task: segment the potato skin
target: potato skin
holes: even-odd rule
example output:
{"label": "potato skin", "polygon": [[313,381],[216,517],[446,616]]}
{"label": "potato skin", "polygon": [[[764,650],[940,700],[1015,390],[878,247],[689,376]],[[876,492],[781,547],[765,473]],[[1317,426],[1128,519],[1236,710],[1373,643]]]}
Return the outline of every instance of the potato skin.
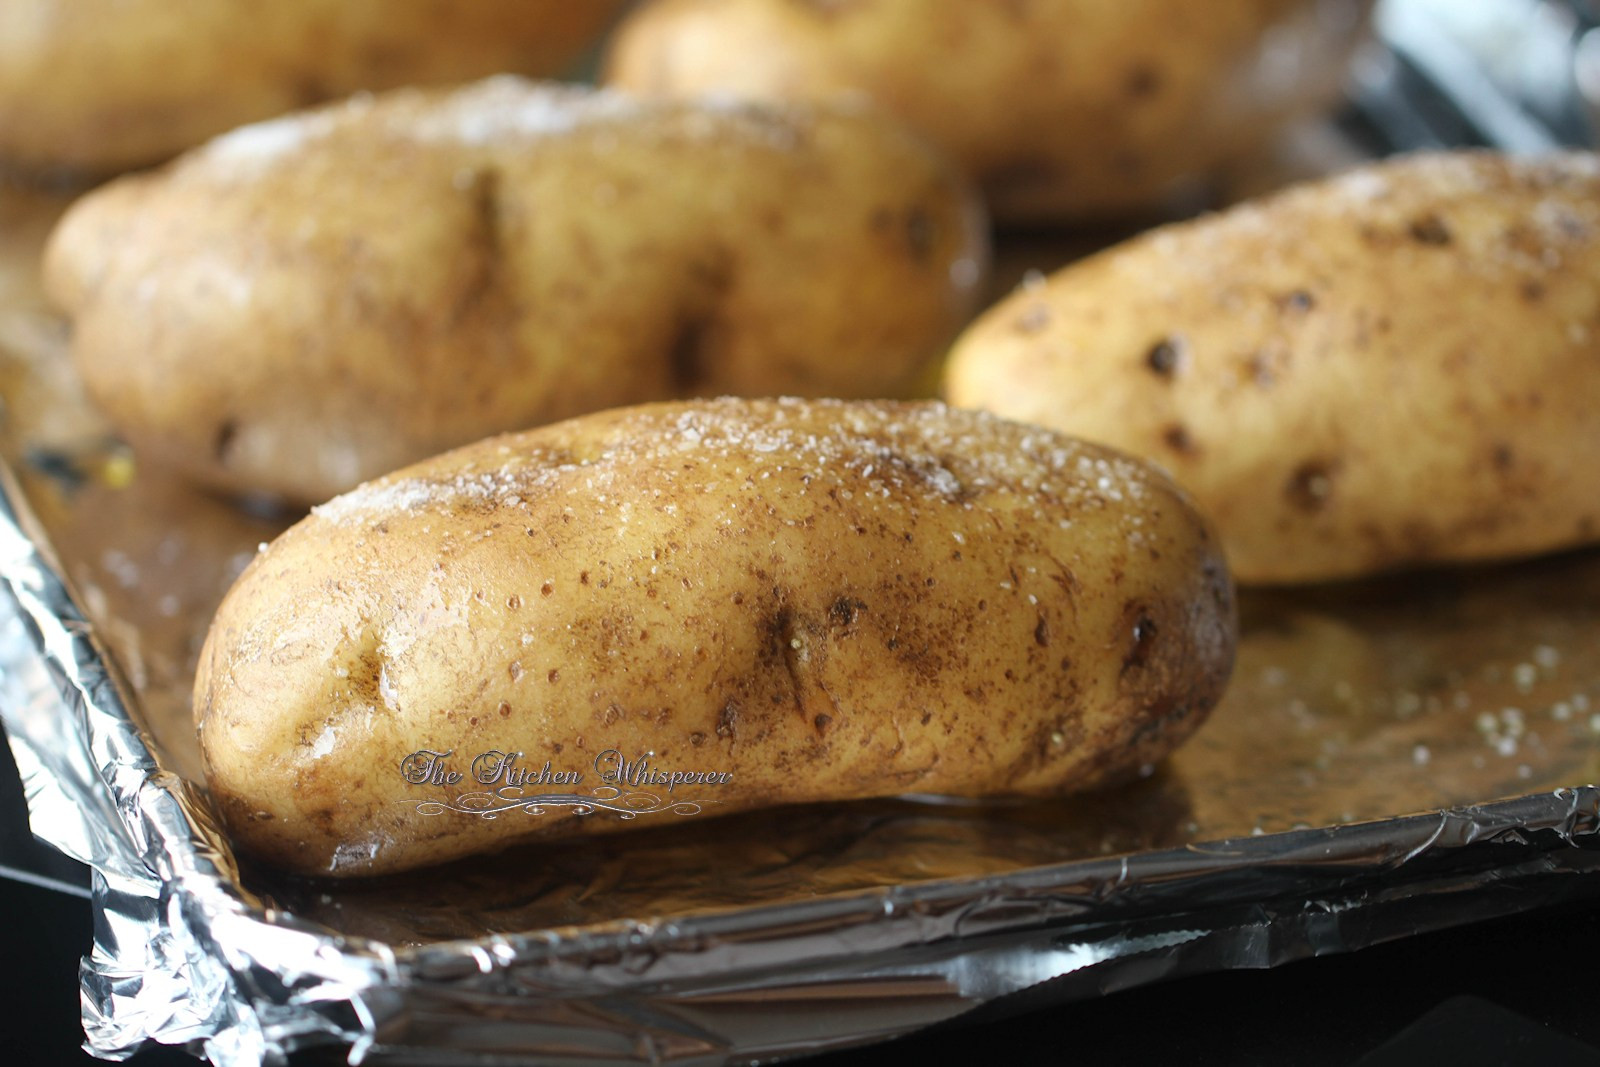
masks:
{"label": "potato skin", "polygon": [[449,94],[403,92],[246,129],[219,140],[155,177],[127,177],[77,203],[53,236],[44,267],[49,293],[74,317],[73,356],[92,397],[140,452],[217,487],[317,502],[400,466],[474,440],[613,406],[693,395],[899,396],[967,321],[988,257],[981,207],[958,175],[925,145],[887,120],[850,110],[731,105],[710,109],[505,79]]}
{"label": "potato skin", "polygon": [[606,79],[630,91],[682,96],[724,91],[767,100],[830,98],[840,94],[864,94],[938,143],[981,184],[994,217],[1005,222],[1084,218],[1154,209],[1180,185],[1261,142],[1284,123],[1337,101],[1347,58],[1363,35],[1370,0],[1044,0],[966,3],[917,0],[655,0],[627,17],[609,44]]}
{"label": "potato skin", "polygon": [[1240,582],[1287,583],[1343,578],[1412,566],[1526,555],[1591,542],[1600,531],[1600,341],[1600,160],[1582,153],[1529,161],[1465,152],[1412,156],[1360,169],[1215,216],[1158,230],[1073,266],[990,310],[957,343],[946,374],[947,399],[1096,440],[1160,462],[1188,489],[1216,523]]}
{"label": "potato skin", "polygon": [[234,0],[3,0],[0,4],[0,162],[25,169],[77,168],[103,174],[161,161],[228,129],[363,90],[452,83],[504,72],[547,77],[562,73],[614,18],[622,0],[474,0],[467,4],[434,0],[311,0],[247,5]]}
{"label": "potato skin", "polygon": [[762,806],[909,793],[1044,795],[1093,787],[1159,758],[1193,731],[1222,693],[1236,640],[1231,582],[1213,536],[1182,494],[1148,465],[1035,428],[925,403],[725,400],[627,408],[482,442],[371,483],[318,509],[257,556],[220,608],[201,656],[194,703],[213,801],[239,847],[292,870],[342,876],[399,871],[525,840],[660,824],[671,817],[422,815],[416,805],[462,791],[407,784],[398,768],[415,751],[525,752],[527,765],[586,770],[604,750],[651,755],[655,766],[732,774],[732,782],[693,793],[711,815]]}

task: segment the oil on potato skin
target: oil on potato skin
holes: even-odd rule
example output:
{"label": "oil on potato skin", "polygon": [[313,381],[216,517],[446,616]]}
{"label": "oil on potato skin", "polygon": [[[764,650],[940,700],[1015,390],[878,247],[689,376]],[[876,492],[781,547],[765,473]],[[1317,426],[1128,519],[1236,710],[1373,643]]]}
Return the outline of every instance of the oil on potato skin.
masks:
{"label": "oil on potato skin", "polygon": [[980,184],[994,216],[1009,225],[1162,213],[1175,196],[1212,177],[1219,165],[1258,150],[1287,125],[1337,106],[1349,57],[1363,40],[1372,0],[1045,0],[994,2],[729,0],[655,0],[632,11],[608,43],[607,82],[634,92],[684,97],[710,93],[768,100],[824,100],[843,95],[865,96],[938,144]]}
{"label": "oil on potato skin", "polygon": [[[400,871],[540,837],[575,837],[660,824],[670,812],[642,816],[418,813],[421,802],[452,802],[473,785],[471,761],[489,752],[512,753],[526,773],[589,772],[607,750],[659,770],[728,775],[723,783],[677,787],[665,799],[701,803],[697,818],[772,805],[917,793],[1038,796],[1094,787],[1159,759],[1197,727],[1222,693],[1237,637],[1231,583],[1216,540],[1182,493],[1147,465],[1046,431],[933,404],[726,400],[655,405],[594,415],[468,447],[382,479],[321,507],[257,557],[219,610],[202,655],[194,702],[213,800],[239,847],[293,871],[344,876]],[[436,751],[453,782],[418,773],[420,751]]]}
{"label": "oil on potato skin", "polygon": [[894,123],[859,109],[642,102],[616,94],[497,78],[453,92],[400,91],[235,131],[154,174],[125,177],[79,200],[54,233],[44,261],[48,293],[72,318],[72,357],[90,396],[143,459],[218,488],[313,504],[402,466],[487,436],[633,402],[719,395],[904,396],[970,317],[987,264],[987,232],[977,196],[944,159]]}
{"label": "oil on potato skin", "polygon": [[1600,374],[1600,158],[1583,152],[1520,160],[1491,153],[1457,152],[1406,156],[1296,188],[1223,213],[1156,230],[1067,268],[985,312],[958,340],[946,370],[946,399],[1108,444],[1162,464],[1214,520],[1240,583],[1322,582],[1417,566],[1526,556],[1593,542],[1600,534]]}
{"label": "oil on potato skin", "polygon": [[206,0],[8,0],[0,6],[0,165],[9,170],[103,176],[161,161],[226,130],[360,91],[455,83],[505,71],[531,76],[559,76],[597,38],[622,6],[621,0],[479,0],[465,4],[434,0],[316,0],[249,5]]}

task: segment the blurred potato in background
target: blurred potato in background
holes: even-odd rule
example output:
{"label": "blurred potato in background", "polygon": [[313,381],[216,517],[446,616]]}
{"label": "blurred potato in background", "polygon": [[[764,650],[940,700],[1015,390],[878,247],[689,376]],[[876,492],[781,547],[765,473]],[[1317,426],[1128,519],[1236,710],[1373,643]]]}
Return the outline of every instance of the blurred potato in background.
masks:
{"label": "blurred potato in background", "polygon": [[673,95],[724,93],[767,99],[815,99],[863,94],[939,143],[980,182],[1000,222],[1060,221],[1147,211],[1273,135],[1286,123],[1335,105],[1349,56],[1364,37],[1371,0],[1120,0],[1018,0],[978,3],[937,3],[927,0],[659,0],[642,6],[623,23],[608,50],[606,75],[611,84],[634,91]]}
{"label": "blurred potato in background", "polygon": [[157,162],[236,126],[363,90],[467,81],[502,71],[543,77],[562,73],[593,43],[623,5],[623,0],[302,0],[248,4],[235,0],[0,0],[0,165],[23,170],[72,170],[108,173]]}
{"label": "blurred potato in background", "polygon": [[988,261],[987,228],[976,193],[942,155],[876,110],[747,104],[715,108],[498,77],[455,91],[401,90],[238,129],[154,173],[125,176],[81,198],[57,229],[44,262],[48,293],[73,318],[72,355],[90,394],[140,455],[187,471],[207,485],[313,503],[412,461],[493,434],[643,400],[705,395],[871,397],[904,394],[972,314]]}

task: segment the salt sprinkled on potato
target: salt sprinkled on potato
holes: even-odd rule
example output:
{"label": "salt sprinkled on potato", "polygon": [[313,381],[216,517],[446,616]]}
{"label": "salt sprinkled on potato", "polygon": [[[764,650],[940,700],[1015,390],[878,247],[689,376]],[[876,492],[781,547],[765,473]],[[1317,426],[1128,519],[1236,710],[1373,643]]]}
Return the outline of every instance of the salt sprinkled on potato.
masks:
{"label": "salt sprinkled on potato", "polygon": [[[403,870],[535,838],[578,836],[777,805],[917,793],[1037,797],[1096,787],[1161,758],[1197,727],[1222,694],[1236,640],[1231,583],[1216,540],[1185,497],[1149,465],[1048,431],[929,403],[728,400],[621,409],[481,442],[370,483],[317,509],[257,557],[220,608],[202,655],[194,702],[212,797],[237,844],[269,861],[300,871],[350,876]],[[631,767],[611,803],[637,805],[632,819],[591,802],[621,764]]]}
{"label": "salt sprinkled on potato", "polygon": [[129,177],[88,195],[70,211],[52,238],[44,270],[50,295],[73,317],[72,355],[91,396],[145,459],[176,468],[211,486],[314,503],[410,462],[480,438],[618,405],[701,394],[891,396],[907,393],[968,317],[988,259],[982,214],[972,191],[935,152],[888,120],[855,109],[665,103],[499,78],[452,93],[402,91],[234,132],[153,175]]}
{"label": "salt sprinkled on potato", "polygon": [[1464,152],[1416,155],[1370,166],[1196,221],[1166,227],[1067,268],[988,311],[957,343],[947,370],[947,399],[1109,444],[1166,466],[1216,522],[1240,582],[1282,583],[1344,578],[1397,568],[1531,555],[1593,542],[1600,534],[1600,158],[1579,152],[1529,160]]}

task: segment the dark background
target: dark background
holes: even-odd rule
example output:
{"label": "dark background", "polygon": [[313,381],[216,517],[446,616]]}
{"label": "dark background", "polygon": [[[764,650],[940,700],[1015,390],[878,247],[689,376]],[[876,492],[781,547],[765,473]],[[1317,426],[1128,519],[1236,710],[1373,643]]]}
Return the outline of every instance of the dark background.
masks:
{"label": "dark background", "polygon": [[[1600,999],[1595,988],[1600,951],[1600,890],[1596,886],[1594,901],[1413,937],[1345,955],[1300,962],[1265,971],[1239,971],[1189,978],[979,1025],[951,1025],[892,1043],[807,1060],[818,1067],[870,1067],[878,1064],[963,1062],[978,1067],[1015,1061],[1179,1064],[1398,1067],[1422,1064],[1600,1066]],[[86,887],[87,871],[28,839],[22,795],[8,751],[0,745],[0,864],[14,876],[0,876],[0,1063],[43,1066],[103,1063],[81,1052],[77,964],[91,946],[91,911],[87,898],[15,879],[17,872]],[[154,1047],[128,1061],[141,1067],[198,1062],[180,1051]],[[341,1063],[343,1056],[322,1051],[294,1057],[295,1065]]]}
{"label": "dark background", "polygon": [[[1422,1064],[1600,1065],[1600,1004],[1595,991],[1596,960],[1600,960],[1600,907],[1569,907],[1420,936],[1346,955],[1294,963],[1269,971],[1233,972],[1185,979],[978,1026],[947,1028],[886,1045],[807,1060],[821,1067],[866,1067],[877,1064],[962,1062],[979,1067],[1017,1060],[1242,1065],[1292,1064],[1379,1067]],[[101,1064],[82,1052],[76,966],[90,944],[90,905],[83,898],[0,879],[0,968],[0,1033],[8,1064]],[[130,1061],[134,1065],[196,1064],[186,1053],[162,1048],[142,1052]],[[295,1064],[343,1062],[340,1055],[295,1056]]]}

